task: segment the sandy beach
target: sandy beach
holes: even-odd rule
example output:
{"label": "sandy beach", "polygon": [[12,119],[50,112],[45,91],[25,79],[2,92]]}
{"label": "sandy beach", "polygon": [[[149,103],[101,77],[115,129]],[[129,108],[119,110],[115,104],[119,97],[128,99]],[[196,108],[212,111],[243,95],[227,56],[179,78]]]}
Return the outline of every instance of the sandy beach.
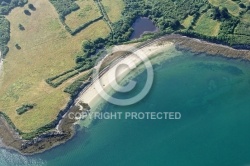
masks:
{"label": "sandy beach", "polygon": [[[107,92],[118,87],[113,87],[116,85],[114,85],[117,80],[122,80],[122,79],[133,71],[134,70],[130,68],[137,68],[135,67],[141,64],[142,64],[143,60],[148,59],[146,58],[150,59],[156,55],[169,49],[173,47],[174,43],[165,41],[166,42],[155,42],[138,50],[137,50],[132,54],[129,55],[111,67],[108,71],[103,74],[99,80],[100,81],[94,80],[90,86],[79,96],[78,101],[78,102],[82,102],[88,104],[91,108],[95,108],[96,104],[103,100],[101,96],[100,95],[101,91],[103,91]],[[120,45],[122,46],[117,46],[113,48],[115,53],[116,50],[117,51],[122,50],[126,46]],[[140,53],[146,56],[143,58],[139,58]],[[102,88],[100,89],[99,85],[99,81],[102,85]],[[134,64],[128,68],[127,64]]]}
{"label": "sandy beach", "polygon": [[[184,36],[176,35],[169,35],[158,39],[147,45],[140,47],[136,44],[115,46],[113,49],[113,52],[120,51],[129,50],[132,48],[137,47],[140,48],[133,53],[135,54],[130,54],[125,58],[121,60],[104,72],[101,76],[98,81],[94,80],[79,96],[76,100],[76,103],[85,103],[89,105],[92,111],[96,111],[100,104],[107,102],[99,93],[106,92],[115,92],[117,87],[115,87],[116,81],[124,78],[131,73],[135,72],[123,64],[132,64],[138,67],[143,61],[142,59],[138,58],[138,54],[142,53],[149,59],[157,59],[158,55],[162,52],[170,52],[165,55],[164,60],[168,59],[172,57],[170,49],[173,47],[177,47],[181,49],[186,49],[194,52],[201,53],[207,52],[208,54],[217,56],[220,55],[230,58],[234,58],[249,59],[250,51],[246,50],[237,50],[227,46],[211,43],[197,39],[189,38]],[[86,128],[91,122],[91,120],[84,119],[86,120],[82,123]],[[109,56],[108,54],[104,59]]]}

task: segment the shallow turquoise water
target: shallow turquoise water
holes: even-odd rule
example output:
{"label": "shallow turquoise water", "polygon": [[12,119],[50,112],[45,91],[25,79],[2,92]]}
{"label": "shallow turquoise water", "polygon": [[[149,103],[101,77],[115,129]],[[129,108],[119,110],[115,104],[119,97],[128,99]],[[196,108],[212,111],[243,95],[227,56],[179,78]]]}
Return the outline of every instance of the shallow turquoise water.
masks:
{"label": "shallow turquoise water", "polygon": [[[19,165],[34,165],[65,166],[63,165],[100,166],[106,165],[115,166],[125,166],[129,165],[138,166],[150,166],[154,165],[161,166],[243,166],[250,165],[250,63],[238,60],[229,60],[224,58],[201,55],[196,56],[186,52],[183,55],[167,61],[159,65],[155,66],[155,78],[153,87],[148,95],[139,103],[132,106],[122,107],[107,104],[103,107],[103,111],[112,112],[169,112],[176,111],[181,112],[182,116],[181,120],[101,120],[95,121],[91,127],[87,129],[79,131],[75,138],[64,145],[58,147],[43,154],[30,157],[24,157],[12,152],[4,150],[0,150],[0,166]],[[140,82],[139,87],[131,94],[136,94],[141,88],[145,79],[145,72],[134,79]],[[125,97],[120,94],[114,94],[120,98]]]}

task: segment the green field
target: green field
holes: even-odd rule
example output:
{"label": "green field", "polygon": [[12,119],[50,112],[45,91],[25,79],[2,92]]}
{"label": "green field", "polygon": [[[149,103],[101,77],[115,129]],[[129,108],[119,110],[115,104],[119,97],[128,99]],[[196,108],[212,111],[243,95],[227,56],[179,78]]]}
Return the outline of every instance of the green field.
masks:
{"label": "green field", "polygon": [[239,23],[237,27],[235,29],[235,34],[240,35],[245,35],[250,36],[250,23]]}
{"label": "green field", "polygon": [[231,37],[235,40],[235,42],[243,44],[248,43],[250,43],[250,18],[249,20],[250,16],[250,11],[249,11],[245,13],[240,17],[240,22],[236,27],[234,33],[237,34]]}
{"label": "green field", "polygon": [[241,21],[237,26],[235,29],[235,34],[240,35],[245,35],[250,36],[250,11],[246,12],[243,16],[242,14]]}
{"label": "green field", "polygon": [[121,16],[121,10],[122,12],[124,8],[124,4],[123,0],[101,0],[102,5],[103,5],[106,12],[111,22],[115,22],[119,20]]}
{"label": "green field", "polygon": [[183,20],[182,24],[185,28],[189,28],[190,27],[193,20],[193,16],[189,15],[188,16],[188,17]]}
{"label": "green field", "polygon": [[77,0],[76,2],[80,7],[81,8],[73,12],[66,16],[65,21],[65,22],[71,29],[75,29],[81,25],[84,24],[101,16],[101,14],[96,4],[93,0]]}
{"label": "green field", "polygon": [[[242,11],[244,10],[239,7],[239,3],[236,2],[238,1],[228,0],[209,0],[210,3],[215,6],[223,7],[227,8],[232,15],[237,16],[239,15],[240,11]],[[241,1],[243,0],[238,0]]]}
{"label": "green field", "polygon": [[201,34],[208,36],[217,36],[219,32],[220,28],[220,22],[212,19],[208,16],[209,15],[205,13],[205,14],[202,15],[198,20],[195,27],[194,28],[195,31]]}

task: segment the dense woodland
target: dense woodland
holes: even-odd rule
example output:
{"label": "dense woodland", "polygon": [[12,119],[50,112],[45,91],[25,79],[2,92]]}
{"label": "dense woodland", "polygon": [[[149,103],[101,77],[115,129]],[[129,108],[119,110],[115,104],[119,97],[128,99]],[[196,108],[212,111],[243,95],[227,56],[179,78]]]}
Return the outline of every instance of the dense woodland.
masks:
{"label": "dense woodland", "polygon": [[2,53],[2,55],[6,55],[9,49],[7,46],[7,44],[10,38],[10,23],[5,17],[0,15],[0,49]]}
{"label": "dense woodland", "polygon": [[70,14],[70,13],[79,9],[80,7],[74,2],[77,0],[51,0],[49,1],[53,4],[57,11],[59,15],[60,19],[64,20],[66,15]]}
{"label": "dense woodland", "polygon": [[10,22],[2,15],[7,15],[11,10],[12,9],[18,6],[22,6],[27,3],[27,0],[0,0],[0,51],[1,51],[3,56],[5,56],[7,53],[9,49],[7,46],[7,44],[10,38]]}
{"label": "dense woodland", "polygon": [[0,0],[0,15],[4,15],[8,14],[11,10],[12,9],[18,6],[22,6],[27,3],[28,0]]}

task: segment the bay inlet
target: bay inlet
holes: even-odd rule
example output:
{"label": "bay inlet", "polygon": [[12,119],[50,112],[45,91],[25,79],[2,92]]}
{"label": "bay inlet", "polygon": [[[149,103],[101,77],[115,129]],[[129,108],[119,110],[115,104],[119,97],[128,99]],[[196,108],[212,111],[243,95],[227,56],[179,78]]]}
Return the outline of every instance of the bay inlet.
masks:
{"label": "bay inlet", "polygon": [[[250,163],[250,142],[249,144],[250,136],[249,130],[250,122],[249,102],[250,96],[250,62],[233,59],[228,59],[216,56],[209,56],[206,54],[196,54],[186,51],[179,51],[173,48],[156,57],[157,59],[153,59],[155,77],[153,86],[150,92],[145,98],[135,105],[123,107],[105,103],[96,109],[105,112],[180,112],[182,116],[177,120],[164,119],[160,120],[144,119],[139,120],[129,119],[124,119],[96,120],[87,128],[81,128],[73,139],[64,144],[42,154],[26,157],[11,151],[1,149],[0,154],[0,166],[16,165],[20,166],[29,165],[36,166],[76,165],[99,166],[107,165],[120,166],[135,165],[133,166],[152,165],[164,166],[167,164],[173,166],[198,166],[202,165],[206,166],[215,165],[225,166],[246,165]],[[143,88],[143,83],[146,79],[146,72],[139,72],[141,73],[132,79],[138,83],[135,91],[125,95],[116,92],[114,96],[118,98],[126,98],[139,92]],[[163,61],[160,57],[164,57],[164,54],[176,54],[171,58]]]}

